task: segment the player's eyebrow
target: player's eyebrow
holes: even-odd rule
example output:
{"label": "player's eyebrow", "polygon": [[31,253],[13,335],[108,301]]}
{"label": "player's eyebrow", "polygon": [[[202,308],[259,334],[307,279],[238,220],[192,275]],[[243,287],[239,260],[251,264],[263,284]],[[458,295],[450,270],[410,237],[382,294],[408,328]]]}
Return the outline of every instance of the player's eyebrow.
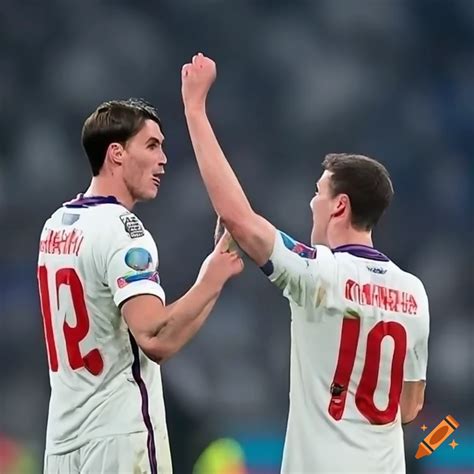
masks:
{"label": "player's eyebrow", "polygon": [[161,140],[157,137],[151,137],[147,139],[146,144],[149,144],[154,142],[159,144],[162,145],[164,141],[164,138],[161,138]]}

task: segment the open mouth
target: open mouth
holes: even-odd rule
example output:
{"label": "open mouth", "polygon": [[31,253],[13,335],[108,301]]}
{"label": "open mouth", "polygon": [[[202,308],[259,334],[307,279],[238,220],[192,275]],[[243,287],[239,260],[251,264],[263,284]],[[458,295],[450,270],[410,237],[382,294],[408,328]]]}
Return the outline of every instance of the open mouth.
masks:
{"label": "open mouth", "polygon": [[153,179],[153,181],[156,187],[158,188],[160,185],[160,178],[158,176],[154,176]]}

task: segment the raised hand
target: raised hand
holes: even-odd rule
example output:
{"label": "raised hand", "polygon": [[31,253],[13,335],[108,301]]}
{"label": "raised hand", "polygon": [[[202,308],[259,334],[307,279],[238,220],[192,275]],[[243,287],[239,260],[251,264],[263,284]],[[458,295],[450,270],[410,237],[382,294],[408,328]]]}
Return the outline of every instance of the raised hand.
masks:
{"label": "raised hand", "polygon": [[212,85],[216,78],[216,65],[214,61],[200,53],[193,56],[191,63],[188,63],[183,66],[181,75],[182,83],[182,96],[185,109],[205,109],[207,95]]}
{"label": "raised hand", "polygon": [[228,279],[239,274],[244,269],[244,264],[238,253],[234,251],[229,251],[229,246],[232,241],[231,235],[226,230],[217,243],[212,253],[204,260],[199,273],[198,280],[206,281],[212,285],[221,289]]}
{"label": "raised hand", "polygon": [[[220,216],[218,216],[214,233],[214,244],[217,245],[220,240],[225,233],[229,234],[226,229],[224,225]],[[227,251],[232,252],[236,252],[241,258],[244,253],[232,237],[231,234],[227,241]]]}

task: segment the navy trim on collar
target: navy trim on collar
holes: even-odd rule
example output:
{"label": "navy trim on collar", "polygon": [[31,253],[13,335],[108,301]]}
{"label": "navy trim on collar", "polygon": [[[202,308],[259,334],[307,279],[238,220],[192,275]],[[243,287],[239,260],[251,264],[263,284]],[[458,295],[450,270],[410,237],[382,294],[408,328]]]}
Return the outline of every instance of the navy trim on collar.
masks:
{"label": "navy trim on collar", "polygon": [[115,196],[85,196],[81,193],[74,199],[70,201],[63,204],[63,206],[70,208],[85,208],[99,205],[104,204],[116,204],[121,205],[121,203],[117,200]]}
{"label": "navy trim on collar", "polygon": [[391,260],[385,255],[372,247],[364,245],[350,245],[343,245],[332,249],[332,253],[341,252],[346,252],[358,257],[378,261],[382,261],[387,262]]}

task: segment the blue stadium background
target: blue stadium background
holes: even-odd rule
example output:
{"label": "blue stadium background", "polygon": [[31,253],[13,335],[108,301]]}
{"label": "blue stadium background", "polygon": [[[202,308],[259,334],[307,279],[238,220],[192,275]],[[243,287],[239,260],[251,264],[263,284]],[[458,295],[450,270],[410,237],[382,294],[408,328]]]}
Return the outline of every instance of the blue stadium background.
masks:
{"label": "blue stadium background", "polygon": [[[83,120],[102,99],[142,96],[157,104],[164,123],[169,164],[158,200],[138,207],[136,211],[155,237],[160,249],[162,281],[171,301],[193,282],[201,260],[211,248],[214,217],[199,177],[188,138],[180,98],[179,68],[199,49],[217,60],[219,77],[210,99],[210,114],[223,145],[254,206],[280,228],[301,240],[308,240],[311,225],[308,205],[324,154],[331,152],[358,152],[383,160],[391,171],[396,189],[395,202],[375,234],[376,245],[397,263],[421,277],[429,292],[432,316],[429,371],[426,405],[417,422],[405,429],[409,473],[461,473],[473,470],[473,350],[474,72],[474,2],[467,0],[437,1],[357,0],[239,0],[91,1],[42,2],[3,0],[0,21],[0,287],[1,295],[0,366],[2,377],[0,396],[0,460],[14,472],[40,472],[49,388],[35,277],[38,234],[45,218],[59,205],[87,187],[90,173],[78,139]],[[189,346],[163,367],[168,417],[176,473],[190,473],[197,457],[211,441],[225,436],[238,440],[245,454],[249,473],[278,473],[288,405],[289,313],[286,302],[258,271],[249,264],[243,276],[230,284],[206,326]],[[419,425],[433,426],[450,413],[462,424],[453,437],[460,445],[454,450],[446,443],[432,456],[416,462],[413,454],[423,435]]]}

